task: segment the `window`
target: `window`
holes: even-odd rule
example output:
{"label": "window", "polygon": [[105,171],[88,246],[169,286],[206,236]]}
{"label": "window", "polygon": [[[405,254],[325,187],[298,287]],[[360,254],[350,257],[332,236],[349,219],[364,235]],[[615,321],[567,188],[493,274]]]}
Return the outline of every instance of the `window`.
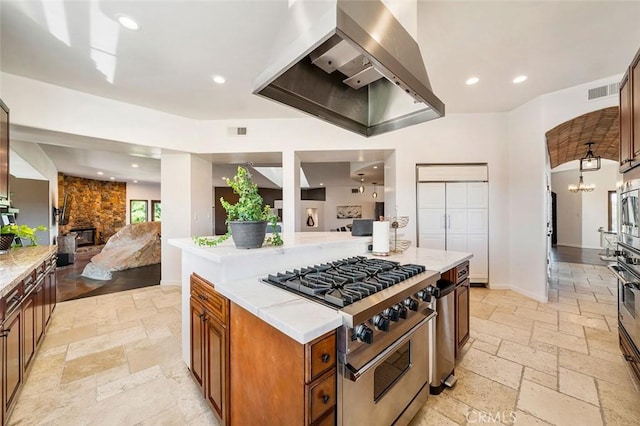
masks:
{"label": "window", "polygon": [[138,223],[147,221],[148,201],[146,200],[130,200],[130,223]]}
{"label": "window", "polygon": [[608,191],[608,230],[613,231],[617,231],[618,225],[618,214],[617,195],[617,191]]}
{"label": "window", "polygon": [[160,200],[151,200],[151,205],[152,221],[161,221],[161,204]]}

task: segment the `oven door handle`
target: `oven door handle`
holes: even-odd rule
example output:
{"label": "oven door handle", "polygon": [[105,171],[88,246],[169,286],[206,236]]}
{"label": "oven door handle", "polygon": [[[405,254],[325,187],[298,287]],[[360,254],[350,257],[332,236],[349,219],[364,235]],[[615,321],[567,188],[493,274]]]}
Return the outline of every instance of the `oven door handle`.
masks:
{"label": "oven door handle", "polygon": [[625,285],[629,283],[631,281],[629,281],[621,275],[618,271],[620,268],[619,266],[615,265],[609,265],[608,268],[614,275],[617,279],[623,282],[623,285]]}
{"label": "oven door handle", "polygon": [[407,332],[404,336],[410,336],[403,338],[397,340],[374,358],[358,370],[354,369],[349,363],[345,365],[349,380],[356,382],[370,370],[375,367],[378,363],[404,344],[417,329],[437,315],[434,311]]}

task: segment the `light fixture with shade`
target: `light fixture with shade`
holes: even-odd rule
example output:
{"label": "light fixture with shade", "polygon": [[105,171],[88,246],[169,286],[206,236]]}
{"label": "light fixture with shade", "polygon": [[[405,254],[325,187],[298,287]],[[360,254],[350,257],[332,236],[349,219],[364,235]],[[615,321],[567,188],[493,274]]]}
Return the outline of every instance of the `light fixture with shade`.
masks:
{"label": "light fixture with shade", "polygon": [[358,189],[359,194],[360,193],[364,193],[365,188],[364,187],[364,182],[363,173],[359,173],[358,175],[360,176],[360,185]]}
{"label": "light fixture with shade", "polygon": [[587,152],[584,157],[580,159],[580,172],[587,171],[598,171],[601,167],[601,156],[595,156],[592,151],[591,146],[595,142],[589,142],[585,144],[588,148]]}
{"label": "light fixture with shade", "polygon": [[587,185],[584,182],[583,177],[581,172],[580,174],[579,181],[578,185],[576,185],[572,184],[568,186],[568,190],[573,193],[584,192],[591,192],[595,190],[595,184],[591,184]]}
{"label": "light fixture with shade", "polygon": [[378,196],[376,189],[377,182],[373,182],[373,189],[372,198],[376,199]]}

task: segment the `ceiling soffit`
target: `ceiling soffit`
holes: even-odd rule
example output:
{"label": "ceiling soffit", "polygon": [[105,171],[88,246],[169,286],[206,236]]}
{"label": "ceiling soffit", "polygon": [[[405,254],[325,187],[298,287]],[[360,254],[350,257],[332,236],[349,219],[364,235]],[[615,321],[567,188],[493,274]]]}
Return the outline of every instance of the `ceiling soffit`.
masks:
{"label": "ceiling soffit", "polygon": [[585,114],[560,124],[546,133],[547,146],[552,169],[560,165],[573,160],[579,160],[587,153],[586,142],[594,142],[592,149],[596,156],[615,161],[619,161],[619,108],[614,106]]}

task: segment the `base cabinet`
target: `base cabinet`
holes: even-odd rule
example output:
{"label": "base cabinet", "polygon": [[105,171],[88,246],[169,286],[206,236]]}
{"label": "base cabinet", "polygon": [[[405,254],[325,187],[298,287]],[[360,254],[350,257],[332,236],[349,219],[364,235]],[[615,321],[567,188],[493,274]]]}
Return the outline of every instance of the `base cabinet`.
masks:
{"label": "base cabinet", "polygon": [[300,344],[238,305],[231,303],[230,321],[231,393],[231,425],[263,424],[267,425],[334,425],[336,421],[336,343],[335,330],[307,344]]}
{"label": "base cabinet", "polygon": [[227,322],[229,301],[214,290],[213,284],[209,283],[194,273],[190,281],[191,288],[190,305],[191,318],[190,337],[191,360],[190,364],[192,375],[202,392],[203,396],[222,421],[223,424],[229,424],[229,392],[228,335],[229,331]]}
{"label": "base cabinet", "polygon": [[[38,348],[41,343],[46,332],[46,326],[55,305],[55,275],[56,255],[52,254],[49,258],[28,273],[24,279],[12,287],[0,301],[0,315],[2,319],[0,331],[2,368],[1,373],[2,408],[1,413],[3,425],[7,423],[25,377],[34,361]],[[47,284],[50,290],[47,296]]]}

